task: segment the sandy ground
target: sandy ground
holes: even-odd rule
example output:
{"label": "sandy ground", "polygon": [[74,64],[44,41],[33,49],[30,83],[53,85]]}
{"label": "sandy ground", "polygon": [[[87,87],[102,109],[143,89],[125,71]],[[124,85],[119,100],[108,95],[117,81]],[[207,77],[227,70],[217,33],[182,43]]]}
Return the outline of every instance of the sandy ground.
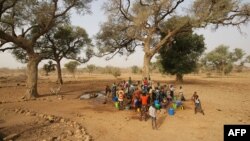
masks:
{"label": "sandy ground", "polygon": [[[152,130],[151,124],[151,120],[143,121],[139,121],[139,113],[132,110],[128,110],[120,111],[115,109],[113,101],[109,100],[107,104],[103,104],[96,99],[84,100],[79,99],[83,92],[98,90],[104,90],[105,86],[117,80],[110,76],[98,75],[81,75],[74,79],[69,76],[64,77],[65,82],[60,93],[63,97],[63,99],[57,96],[50,94],[49,89],[56,86],[54,76],[39,78],[38,90],[41,96],[37,100],[25,101],[21,99],[25,91],[25,77],[21,75],[0,76],[0,139],[12,134],[18,134],[17,140],[29,141],[55,140],[55,137],[61,137],[56,140],[85,140],[77,138],[70,133],[77,135],[74,126],[65,121],[57,121],[51,122],[45,118],[40,118],[44,115],[51,115],[58,118],[62,118],[68,120],[71,124],[76,123],[82,126],[88,135],[90,135],[92,140],[101,141],[109,141],[113,140],[122,141],[159,141],[164,140],[185,141],[210,141],[214,140],[219,141],[223,141],[223,125],[228,124],[250,124],[250,73],[248,74],[235,74],[225,77],[218,77],[208,78],[201,75],[195,76],[191,75],[185,77],[185,81],[182,85],[184,89],[184,94],[187,99],[190,99],[194,91],[198,92],[205,113],[205,117],[201,113],[194,114],[194,106],[191,101],[184,102],[185,110],[178,109],[174,116],[169,116],[165,110],[158,111],[157,118],[158,130]],[[153,75],[152,80],[159,81],[163,84],[173,83],[174,77],[157,75]],[[140,75],[131,77],[133,79],[140,79]],[[128,75],[123,75],[121,79],[128,78]],[[175,84],[176,88],[181,84]],[[27,111],[22,113],[20,110]]]}

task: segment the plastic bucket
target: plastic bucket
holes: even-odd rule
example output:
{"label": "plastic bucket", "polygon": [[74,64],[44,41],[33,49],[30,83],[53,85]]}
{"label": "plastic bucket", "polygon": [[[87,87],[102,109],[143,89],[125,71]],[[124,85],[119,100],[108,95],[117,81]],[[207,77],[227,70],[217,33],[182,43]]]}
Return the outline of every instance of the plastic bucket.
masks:
{"label": "plastic bucket", "polygon": [[112,101],[113,100],[115,102],[119,101],[118,100],[118,98],[117,97],[113,97]]}
{"label": "plastic bucket", "polygon": [[160,104],[155,104],[155,108],[158,109],[160,109],[161,105],[160,107]]}
{"label": "plastic bucket", "polygon": [[117,102],[115,102],[115,108],[119,109],[117,108],[119,108],[119,103]]}
{"label": "plastic bucket", "polygon": [[168,114],[172,116],[174,115],[174,109],[173,108],[169,108],[168,110]]}
{"label": "plastic bucket", "polygon": [[159,100],[155,100],[154,102],[155,106],[157,104],[159,104]]}
{"label": "plastic bucket", "polygon": [[178,100],[176,102],[177,107],[181,106],[182,104],[182,102]]}
{"label": "plastic bucket", "polygon": [[172,106],[174,110],[177,108],[177,104],[173,103]]}

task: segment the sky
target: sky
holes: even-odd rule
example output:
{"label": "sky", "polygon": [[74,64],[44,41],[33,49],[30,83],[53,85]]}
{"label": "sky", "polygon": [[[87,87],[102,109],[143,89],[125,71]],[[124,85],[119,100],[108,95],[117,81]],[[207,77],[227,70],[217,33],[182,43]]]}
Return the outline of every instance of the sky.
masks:
{"label": "sky", "polygon": [[[195,32],[204,36],[207,50],[204,52],[209,52],[221,44],[229,46],[231,51],[235,48],[240,48],[245,51],[247,55],[250,55],[250,22],[249,24],[241,27],[241,32],[235,27],[221,27],[215,31],[210,28],[196,30]],[[71,20],[73,25],[81,26],[81,27],[85,28],[90,37],[94,37],[94,36],[99,30],[100,24],[106,20],[106,18],[104,15],[104,11],[102,10],[102,6],[103,0],[95,0],[92,4],[91,9],[93,14],[87,15],[80,15],[72,14],[72,18]],[[93,57],[90,61],[85,64],[82,64],[81,67],[84,67],[89,64],[94,64],[98,66],[102,66],[103,67],[108,65],[110,66],[125,67],[129,67],[135,65],[142,67],[143,63],[143,53],[142,48],[138,48],[135,53],[129,56],[123,56],[117,55],[112,59],[108,61],[105,60],[105,57],[101,58]],[[26,67],[26,64],[22,64],[17,62],[13,56],[9,52],[3,52],[5,53],[0,52],[0,68],[4,67],[7,68],[19,68]],[[40,68],[48,61],[42,61],[39,65]],[[62,67],[68,60],[62,60]],[[244,0],[249,2],[250,0]]]}

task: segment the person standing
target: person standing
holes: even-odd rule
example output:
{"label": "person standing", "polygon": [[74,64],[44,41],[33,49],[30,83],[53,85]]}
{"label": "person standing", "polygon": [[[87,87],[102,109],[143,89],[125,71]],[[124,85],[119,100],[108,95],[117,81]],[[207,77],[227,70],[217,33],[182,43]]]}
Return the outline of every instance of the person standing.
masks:
{"label": "person standing", "polygon": [[148,103],[149,95],[145,95],[147,94],[145,93],[144,92],[140,98],[142,106],[141,109],[141,119],[142,121],[144,117],[145,122],[147,119],[147,114],[146,114],[148,107]]}
{"label": "person standing", "polygon": [[181,85],[179,91],[179,96],[181,101],[185,101],[187,99],[185,99],[182,87]]}
{"label": "person standing", "polygon": [[118,91],[118,98],[119,106],[119,110],[122,110],[123,108],[123,103],[125,94],[123,90],[123,88],[119,88],[121,89]]}
{"label": "person standing", "polygon": [[173,101],[174,99],[174,86],[172,85],[170,85],[170,95],[172,99]]}
{"label": "person standing", "polygon": [[156,120],[156,109],[154,105],[155,104],[152,104],[149,109],[149,114],[151,118],[152,122],[152,129],[157,129]]}
{"label": "person standing", "polygon": [[111,90],[112,94],[112,98],[116,97],[116,93],[117,89],[116,86],[117,88],[116,83],[113,83]]}
{"label": "person standing", "polygon": [[107,98],[109,98],[111,95],[111,90],[109,86],[110,85],[106,85],[105,92]]}
{"label": "person standing", "polygon": [[195,105],[195,115],[197,112],[201,112],[204,116],[205,114],[201,106],[201,103],[198,95],[196,95],[194,99]]}

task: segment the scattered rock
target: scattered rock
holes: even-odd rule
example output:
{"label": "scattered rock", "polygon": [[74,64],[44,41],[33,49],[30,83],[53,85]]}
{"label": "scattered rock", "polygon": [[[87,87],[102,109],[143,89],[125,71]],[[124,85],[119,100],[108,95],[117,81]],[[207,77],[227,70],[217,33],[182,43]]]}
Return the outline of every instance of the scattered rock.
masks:
{"label": "scattered rock", "polygon": [[21,110],[19,109],[15,109],[14,112],[17,113]]}
{"label": "scattered rock", "polygon": [[42,118],[44,117],[44,114],[38,114],[39,117]]}
{"label": "scattered rock", "polygon": [[78,128],[75,132],[75,134],[82,134],[82,131],[79,129]]}
{"label": "scattered rock", "polygon": [[76,134],[75,137],[79,139],[85,138],[84,137],[84,135],[80,134]]}
{"label": "scattered rock", "polygon": [[82,134],[85,135],[86,134],[85,129],[81,129]]}
{"label": "scattered rock", "polygon": [[47,118],[50,122],[54,122],[54,117],[52,115],[48,115]]}
{"label": "scattered rock", "polygon": [[91,139],[92,138],[88,135],[85,135],[85,137],[84,141],[90,141]]}
{"label": "scattered rock", "polygon": [[76,124],[76,129],[82,129],[82,126],[78,124],[77,126]]}
{"label": "scattered rock", "polygon": [[18,137],[19,137],[19,134],[13,133],[15,134],[11,134],[4,138],[3,137],[3,141],[7,141],[14,140]]}
{"label": "scattered rock", "polygon": [[30,116],[36,116],[36,113],[34,112],[30,112]]}
{"label": "scattered rock", "polygon": [[32,114],[29,112],[28,112],[24,115],[29,116]]}
{"label": "scattered rock", "polygon": [[18,113],[22,114],[25,113],[25,112],[26,111],[21,109]]}
{"label": "scattered rock", "polygon": [[26,96],[22,96],[21,99],[24,100],[26,99]]}
{"label": "scattered rock", "polygon": [[65,121],[62,117],[60,120],[61,123],[64,123]]}
{"label": "scattered rock", "polygon": [[64,131],[66,132],[68,136],[72,136],[73,134],[73,132],[69,130]]}
{"label": "scattered rock", "polygon": [[63,139],[67,138],[67,135],[63,134],[60,136],[60,139],[65,140]]}

